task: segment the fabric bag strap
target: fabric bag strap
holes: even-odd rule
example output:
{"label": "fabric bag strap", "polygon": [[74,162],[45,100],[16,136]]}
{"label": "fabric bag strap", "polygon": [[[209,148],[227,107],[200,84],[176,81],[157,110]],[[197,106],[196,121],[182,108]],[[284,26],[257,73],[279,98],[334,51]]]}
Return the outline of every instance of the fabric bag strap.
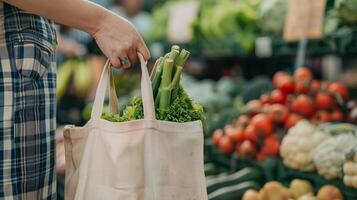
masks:
{"label": "fabric bag strap", "polygon": [[[113,81],[114,80],[110,81],[111,72],[112,73],[110,64],[107,62],[103,69],[100,80],[98,84],[95,97],[91,115],[91,119],[95,119],[96,120],[100,119],[101,115],[102,115],[106,89],[108,83],[109,81],[110,101],[115,102],[113,98],[117,99],[116,97],[114,85]],[[156,120],[155,113],[155,108],[154,103],[151,83],[147,67],[146,62],[143,57],[139,52],[138,55],[140,61],[142,75],[141,78],[141,91],[143,103],[144,115],[145,120]],[[110,107],[116,107],[115,103],[110,105]]]}

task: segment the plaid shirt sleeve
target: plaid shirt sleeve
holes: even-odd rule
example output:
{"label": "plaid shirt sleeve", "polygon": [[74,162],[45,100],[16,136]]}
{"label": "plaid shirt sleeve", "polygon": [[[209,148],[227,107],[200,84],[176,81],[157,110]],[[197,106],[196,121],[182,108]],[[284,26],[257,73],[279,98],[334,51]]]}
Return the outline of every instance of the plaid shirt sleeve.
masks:
{"label": "plaid shirt sleeve", "polygon": [[43,18],[18,9],[0,1],[0,134],[0,199],[13,200],[56,199],[55,152],[56,100],[55,96],[56,80],[55,48],[56,42],[56,33],[52,22]]}

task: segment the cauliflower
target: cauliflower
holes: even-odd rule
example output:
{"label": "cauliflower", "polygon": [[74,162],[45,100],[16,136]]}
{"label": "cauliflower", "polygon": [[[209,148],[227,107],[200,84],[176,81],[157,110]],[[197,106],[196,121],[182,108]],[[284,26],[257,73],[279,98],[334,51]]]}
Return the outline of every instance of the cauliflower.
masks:
{"label": "cauliflower", "polygon": [[344,175],[343,180],[345,185],[350,187],[357,188],[357,146],[354,146],[354,147],[347,151],[346,155],[345,156],[346,160],[343,166],[343,171]]}
{"label": "cauliflower", "polygon": [[313,171],[315,170],[314,166],[310,163],[311,153],[315,147],[323,141],[331,136],[330,134],[317,129],[314,125],[308,121],[304,120],[299,122],[293,127],[289,129],[288,134],[284,138],[281,145],[280,152],[282,158],[285,165],[293,169],[301,170],[306,171]]}
{"label": "cauliflower", "polygon": [[313,152],[312,156],[312,160],[317,169],[318,173],[327,179],[333,179],[342,177],[342,172],[341,167],[343,166],[344,162],[345,155],[348,150],[357,144],[357,140],[354,134],[350,133],[348,134],[342,134],[334,136],[322,142]]}

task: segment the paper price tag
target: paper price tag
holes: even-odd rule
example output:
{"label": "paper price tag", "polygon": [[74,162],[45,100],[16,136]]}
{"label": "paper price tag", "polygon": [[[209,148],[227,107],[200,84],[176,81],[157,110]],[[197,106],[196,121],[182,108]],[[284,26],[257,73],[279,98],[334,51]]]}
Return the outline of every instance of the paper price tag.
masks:
{"label": "paper price tag", "polygon": [[192,36],[193,35],[191,26],[192,22],[196,19],[198,14],[200,3],[197,1],[189,1],[185,2],[179,2],[175,4],[171,7],[170,12],[171,13],[169,18],[168,23],[167,35],[170,42],[175,43],[183,43],[188,42],[191,40]]}
{"label": "paper price tag", "polygon": [[285,22],[284,33],[284,39],[287,41],[294,41],[299,40],[303,38],[309,38],[314,39],[322,37],[322,33],[324,13],[326,4],[326,0],[289,0],[288,5],[288,9],[286,18]]}

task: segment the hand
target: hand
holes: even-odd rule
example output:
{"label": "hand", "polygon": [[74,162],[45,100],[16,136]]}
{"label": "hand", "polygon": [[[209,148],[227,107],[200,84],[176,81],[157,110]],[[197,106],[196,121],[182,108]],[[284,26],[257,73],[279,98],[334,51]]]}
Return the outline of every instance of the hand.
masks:
{"label": "hand", "polygon": [[[146,61],[150,58],[150,52],[146,46],[144,41],[132,24],[123,18],[116,15],[110,12],[104,19],[99,27],[98,31],[95,33],[93,35],[96,40],[98,45],[103,52],[109,59],[111,63],[114,67],[122,67],[126,68],[131,66],[131,64],[135,63],[137,59],[137,52],[141,53]],[[125,59],[130,59],[126,64]]]}

